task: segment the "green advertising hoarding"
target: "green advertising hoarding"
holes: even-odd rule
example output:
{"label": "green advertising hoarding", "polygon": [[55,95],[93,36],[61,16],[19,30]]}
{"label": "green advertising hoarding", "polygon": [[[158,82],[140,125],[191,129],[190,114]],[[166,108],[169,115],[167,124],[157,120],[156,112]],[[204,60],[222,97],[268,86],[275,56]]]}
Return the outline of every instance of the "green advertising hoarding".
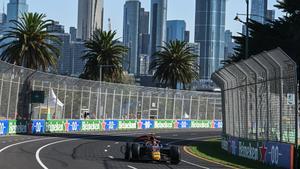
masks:
{"label": "green advertising hoarding", "polygon": [[154,126],[155,129],[164,128],[165,128],[169,129],[174,127],[174,124],[175,120],[156,120]]}
{"label": "green advertising hoarding", "polygon": [[46,132],[51,132],[49,133],[56,132],[62,132],[66,131],[65,128],[66,120],[46,120],[45,124],[46,126]]}
{"label": "green advertising hoarding", "polygon": [[127,129],[137,129],[137,120],[119,120],[118,125],[118,129],[122,130]]}
{"label": "green advertising hoarding", "polygon": [[82,120],[82,127],[81,131],[99,131],[101,130],[101,126],[102,120]]}
{"label": "green advertising hoarding", "polygon": [[23,133],[27,133],[27,122],[22,120],[9,120],[9,134]]}
{"label": "green advertising hoarding", "polygon": [[192,120],[191,124],[191,128],[212,128],[212,121],[210,120]]}

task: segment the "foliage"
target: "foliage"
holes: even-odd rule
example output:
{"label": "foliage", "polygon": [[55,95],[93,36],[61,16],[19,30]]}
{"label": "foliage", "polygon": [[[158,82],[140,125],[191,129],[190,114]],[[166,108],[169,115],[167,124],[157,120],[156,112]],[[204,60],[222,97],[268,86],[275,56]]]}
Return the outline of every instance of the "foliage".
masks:
{"label": "foliage", "polygon": [[53,20],[45,20],[46,16],[47,15],[35,13],[24,13],[19,20],[14,20],[10,21],[12,25],[9,29],[0,40],[3,51],[0,56],[1,60],[14,64],[25,67],[33,69],[40,69],[44,71],[51,67],[52,68],[56,67],[57,60],[59,56],[59,49],[52,44],[60,44],[60,39],[56,36],[51,34],[45,29],[49,26],[53,24]]}
{"label": "foliage", "polygon": [[[262,24],[251,20],[248,24],[250,36],[249,39],[249,56],[257,54],[267,50],[270,50],[278,47],[282,48],[285,52],[299,64],[300,58],[300,50],[299,46],[300,42],[300,0],[283,0],[278,2],[275,6],[284,12],[286,12],[286,16],[284,16],[274,21],[270,21],[270,22],[266,24]],[[235,55],[231,57],[227,60],[223,61],[224,64],[228,64],[232,63],[237,62],[243,59],[247,59],[244,54],[245,54],[245,44],[246,36],[241,34],[233,38],[238,45],[235,49]]]}
{"label": "foliage", "polygon": [[178,83],[182,83],[183,85],[190,84],[194,80],[198,79],[199,67],[196,62],[197,56],[192,53],[192,47],[188,46],[187,42],[175,41],[170,41],[161,47],[161,51],[156,52],[153,56],[154,58],[150,65],[150,71],[155,71],[153,78],[161,83],[167,87],[175,89]]}
{"label": "foliage", "polygon": [[108,32],[97,29],[93,34],[91,39],[85,42],[86,49],[82,58],[86,63],[84,71],[80,77],[91,80],[100,80],[100,67],[102,67],[102,80],[110,82],[119,82],[122,78],[123,69],[122,68],[122,58],[126,53],[128,49],[119,43],[117,39],[115,39],[116,33],[115,31],[108,31]]}

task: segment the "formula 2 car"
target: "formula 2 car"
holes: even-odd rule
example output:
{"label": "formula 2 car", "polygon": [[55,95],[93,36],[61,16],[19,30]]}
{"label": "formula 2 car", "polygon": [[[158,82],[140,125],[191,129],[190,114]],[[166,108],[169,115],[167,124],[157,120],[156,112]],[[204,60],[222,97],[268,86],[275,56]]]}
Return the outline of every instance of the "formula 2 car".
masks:
{"label": "formula 2 car", "polygon": [[129,160],[136,161],[154,161],[165,162],[169,162],[172,164],[179,164],[180,162],[180,151],[179,147],[171,145],[164,144],[160,144],[160,142],[154,135],[150,134],[148,135],[141,136],[137,138],[132,142],[130,142],[126,143],[125,148],[124,155],[126,160],[131,161]]}

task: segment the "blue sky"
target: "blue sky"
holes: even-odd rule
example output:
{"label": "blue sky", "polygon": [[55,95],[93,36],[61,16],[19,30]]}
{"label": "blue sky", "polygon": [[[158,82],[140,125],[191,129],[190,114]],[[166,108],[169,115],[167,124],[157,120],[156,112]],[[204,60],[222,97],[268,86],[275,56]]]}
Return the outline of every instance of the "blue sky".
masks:
{"label": "blue sky", "polygon": [[[37,12],[44,13],[50,18],[58,21],[65,26],[67,31],[70,26],[77,26],[77,8],[78,0],[27,0],[29,7],[29,12]],[[194,32],[195,6],[195,0],[168,0],[168,19],[182,19],[186,21],[187,25],[187,29],[191,31],[191,40],[193,41]],[[118,31],[118,37],[122,37],[122,32],[123,6],[126,0],[105,0],[104,29],[108,29],[108,25],[107,21],[110,17],[112,21],[112,28]],[[241,23],[233,20],[237,12],[238,13],[245,13],[245,0],[227,0],[226,7],[226,29],[230,29],[233,33],[240,32],[242,27]],[[150,0],[140,0],[143,7],[149,10],[150,4]],[[268,7],[269,5],[269,9],[274,9],[273,5],[276,3],[276,0],[269,0]],[[282,15],[277,9],[276,13],[276,17]],[[7,4],[8,0],[0,0],[0,2]]]}

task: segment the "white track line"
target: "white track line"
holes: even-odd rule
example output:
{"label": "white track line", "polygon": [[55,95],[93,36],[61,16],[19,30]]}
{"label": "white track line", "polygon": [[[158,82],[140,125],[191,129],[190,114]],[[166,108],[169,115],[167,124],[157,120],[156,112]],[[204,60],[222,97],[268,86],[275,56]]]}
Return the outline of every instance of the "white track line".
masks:
{"label": "white track line", "polygon": [[37,150],[35,155],[36,159],[40,166],[44,169],[48,169],[41,160],[40,158],[40,154],[41,150],[49,146],[60,143],[71,141],[77,140],[79,139],[69,139],[67,140],[62,140],[50,143],[41,147]]}
{"label": "white track line", "polygon": [[138,168],[128,165],[127,166],[127,167],[132,169],[136,169]]}
{"label": "white track line", "polygon": [[27,143],[41,141],[46,140],[55,139],[57,138],[45,138],[41,139],[29,140],[17,143],[9,145],[5,147],[0,150],[0,153],[6,150],[7,149],[12,147],[15,146]]}
{"label": "white track line", "polygon": [[210,168],[203,166],[198,165],[184,160],[181,160],[181,162],[183,162],[196,167],[204,169],[210,169]]}

